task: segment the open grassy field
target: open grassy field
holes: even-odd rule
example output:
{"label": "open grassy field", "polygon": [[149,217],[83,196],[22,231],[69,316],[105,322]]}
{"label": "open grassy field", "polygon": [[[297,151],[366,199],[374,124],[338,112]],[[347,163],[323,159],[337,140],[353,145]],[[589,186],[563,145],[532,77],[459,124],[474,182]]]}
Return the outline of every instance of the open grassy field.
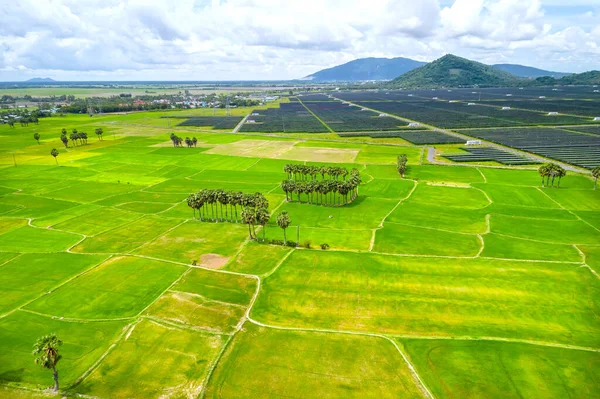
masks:
{"label": "open grassy field", "polygon": [[[42,335],[56,333],[63,342],[59,372],[62,395],[101,398],[228,398],[235,397],[294,398],[600,398],[600,230],[600,194],[589,175],[570,170],[559,188],[542,188],[537,170],[517,167],[439,165],[427,162],[427,147],[402,141],[344,138],[328,133],[293,134],[233,133],[190,126],[169,126],[163,116],[177,111],[95,116],[70,115],[43,119],[27,127],[0,125],[0,382],[0,397],[39,397],[52,382],[52,373],[34,364],[31,345]],[[345,206],[318,206],[307,202],[288,202],[280,184],[287,176],[283,169],[287,163],[357,168],[361,178],[357,199]],[[265,194],[271,218],[265,227],[255,226],[257,240],[249,240],[249,225],[209,217],[201,221],[185,200],[202,188]],[[102,126],[105,140],[90,137],[87,144],[64,147],[59,138],[61,128],[92,132]],[[276,214],[286,210],[292,220],[285,236],[300,246],[273,245],[271,241],[284,239],[284,231],[276,224]],[[173,149],[169,134],[198,137],[198,147]],[[404,179],[396,171],[396,156],[407,153],[408,165]],[[49,151],[58,149],[58,166]],[[40,145],[32,137],[37,132],[41,135]]]}

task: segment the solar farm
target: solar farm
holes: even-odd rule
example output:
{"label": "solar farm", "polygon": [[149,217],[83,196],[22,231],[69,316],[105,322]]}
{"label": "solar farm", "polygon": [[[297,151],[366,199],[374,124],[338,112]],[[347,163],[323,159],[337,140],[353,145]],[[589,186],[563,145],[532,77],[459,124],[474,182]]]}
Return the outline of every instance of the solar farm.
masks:
{"label": "solar farm", "polygon": [[[490,89],[333,91],[290,94],[264,106],[217,109],[150,111],[121,114],[51,116],[25,126],[0,124],[0,354],[0,393],[1,397],[164,398],[600,398],[600,191],[592,174],[600,161],[600,95],[593,87],[525,88]],[[53,373],[33,362],[32,345],[46,334],[56,334],[62,342],[59,369],[60,397],[49,392]],[[92,132],[100,128],[102,136],[61,141],[61,129]],[[194,138],[193,145],[179,145],[175,138]]]}

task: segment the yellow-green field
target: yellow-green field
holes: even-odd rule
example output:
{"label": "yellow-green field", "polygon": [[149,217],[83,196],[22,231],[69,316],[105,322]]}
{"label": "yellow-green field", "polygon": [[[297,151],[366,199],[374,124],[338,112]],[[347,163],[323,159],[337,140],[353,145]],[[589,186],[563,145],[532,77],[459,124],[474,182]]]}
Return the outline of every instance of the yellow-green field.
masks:
{"label": "yellow-green field", "polygon": [[[425,146],[413,146],[401,139],[343,139],[332,134],[245,134],[171,125],[164,115],[190,115],[190,110],[95,116],[71,115],[41,119],[38,125],[0,129],[0,397],[40,397],[52,383],[52,373],[34,364],[31,347],[38,337],[55,332],[64,343],[58,365],[62,395],[96,398],[312,398],[600,398],[600,190],[595,190],[591,176],[570,171],[557,188],[543,188],[535,168],[496,168],[489,165],[445,166],[427,163]],[[358,198],[346,206],[330,207],[288,201],[280,186],[286,163],[355,167],[362,173]],[[186,202],[188,194],[204,188],[265,194],[272,217],[264,229],[257,228],[258,241],[249,240],[248,226],[242,223],[201,221]],[[65,147],[59,139],[61,128],[92,132],[103,127],[104,140],[90,137],[87,144]],[[287,210],[292,220],[286,239],[300,242],[295,248],[261,242],[284,239],[273,216]],[[173,148],[169,134],[198,138],[196,148]],[[404,180],[396,170],[396,156],[407,153],[409,163]],[[58,149],[57,165],[49,151]],[[246,115],[251,109],[237,109],[236,114]],[[37,132],[41,135],[40,145],[32,137]]]}

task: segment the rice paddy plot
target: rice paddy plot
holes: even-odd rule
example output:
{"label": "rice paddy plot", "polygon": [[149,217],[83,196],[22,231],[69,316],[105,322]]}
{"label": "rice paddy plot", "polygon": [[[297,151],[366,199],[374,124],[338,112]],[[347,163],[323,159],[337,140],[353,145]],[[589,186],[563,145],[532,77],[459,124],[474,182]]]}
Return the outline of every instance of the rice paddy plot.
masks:
{"label": "rice paddy plot", "polygon": [[80,241],[81,237],[77,235],[65,232],[48,229],[35,228],[26,225],[0,235],[0,245],[1,251],[30,253],[32,252],[43,253],[63,251]]}
{"label": "rice paddy plot", "polygon": [[[154,301],[158,296],[183,274],[185,267],[164,262],[134,257],[114,257],[80,277],[65,284],[48,295],[42,297],[28,305],[26,309],[59,317],[83,319],[111,319],[135,316]],[[143,271],[144,279],[137,278]]]}
{"label": "rice paddy plot", "polygon": [[471,235],[439,230],[435,228],[420,227],[386,222],[383,228],[376,231],[373,251],[380,253],[415,255],[452,256],[463,256],[467,257],[477,255],[481,248],[481,240],[475,235]]}
{"label": "rice paddy plot", "polygon": [[381,338],[335,334],[274,330],[248,324],[228,347],[209,384],[206,394],[207,398],[235,397],[240,398],[254,398],[258,395],[265,398],[296,397],[309,397],[318,392],[320,397],[327,398],[421,398],[422,394],[401,356],[391,343]]}
{"label": "rice paddy plot", "polygon": [[468,209],[434,205],[415,202],[403,202],[389,215],[385,223],[387,227],[387,222],[393,222],[409,226],[435,228],[452,232],[476,234],[483,234],[487,228],[485,220],[485,215],[490,210],[486,209],[479,211]]}
{"label": "rice paddy plot", "polygon": [[458,337],[462,336],[515,338],[596,347],[598,343],[597,332],[600,322],[595,315],[600,304],[600,284],[597,277],[584,268],[572,264],[528,262],[507,260],[410,257],[342,252],[295,251],[286,259],[277,272],[265,279],[251,315],[256,321],[279,326],[364,331],[417,336],[431,336]]}
{"label": "rice paddy plot", "polygon": [[0,362],[0,382],[4,384],[45,389],[51,385],[52,377],[48,370],[41,367],[32,360],[32,344],[43,334],[56,333],[63,342],[61,349],[62,359],[58,365],[62,387],[69,387],[73,382],[95,363],[102,354],[119,335],[125,325],[125,321],[109,321],[90,323],[74,323],[37,315],[22,311],[18,311],[0,320],[0,348],[6,361]]}
{"label": "rice paddy plot", "polygon": [[593,245],[600,242],[600,231],[580,220],[554,220],[523,218],[500,215],[492,215],[490,223],[492,232],[525,239],[550,243],[567,244],[588,244]]}
{"label": "rice paddy plot", "polygon": [[227,222],[209,222],[187,221],[139,247],[132,253],[190,264],[195,263],[200,266],[215,268],[223,267],[239,246],[231,245],[232,242],[242,242],[248,233],[247,225]]}
{"label": "rice paddy plot", "polygon": [[459,397],[480,398],[588,398],[600,398],[598,371],[600,365],[600,353],[505,342],[436,340],[400,340],[414,363],[419,373],[436,398],[455,398]]}
{"label": "rice paddy plot", "polygon": [[435,185],[424,183],[419,183],[410,197],[405,201],[409,203],[428,204],[433,205],[454,207],[470,209],[479,209],[484,208],[491,204],[490,200],[486,197],[485,193],[480,190],[475,188]]}
{"label": "rice paddy plot", "polygon": [[485,246],[481,254],[482,257],[489,257],[509,259],[542,260],[555,262],[558,260],[566,262],[582,262],[582,257],[573,245],[548,243],[527,240],[490,233],[483,236]]}
{"label": "rice paddy plot", "polygon": [[242,318],[245,312],[245,307],[208,299],[199,295],[183,292],[169,291],[161,296],[146,312],[146,315],[154,320],[163,321],[170,323],[180,324],[183,328],[190,328],[195,330],[223,334],[229,334],[234,332],[236,327]]}
{"label": "rice paddy plot", "polygon": [[490,147],[474,147],[472,148],[460,148],[468,154],[443,154],[444,157],[454,162],[484,162],[491,161],[506,165],[521,165],[536,164],[538,162],[526,156],[520,155]]}
{"label": "rice paddy plot", "polygon": [[0,314],[4,314],[21,306],[32,300],[49,292],[65,281],[104,261],[108,257],[101,255],[80,255],[64,253],[50,253],[46,254],[23,254],[0,266],[0,278],[3,282],[3,294],[0,298]]}
{"label": "rice paddy plot", "polygon": [[[108,230],[121,226],[134,220],[140,218],[140,215],[135,213],[117,209],[108,209],[103,207],[78,216],[75,216],[63,222],[58,223],[52,226],[53,229],[62,230],[90,236],[96,235]],[[106,217],[108,212],[111,218]]]}
{"label": "rice paddy plot", "polygon": [[73,389],[76,393],[98,397],[124,398],[139,397],[160,397],[164,395],[180,397],[197,396],[200,392],[203,380],[213,359],[217,354],[224,340],[219,336],[165,326],[151,321],[144,320],[137,324],[127,338],[120,341],[117,346],[89,376]]}

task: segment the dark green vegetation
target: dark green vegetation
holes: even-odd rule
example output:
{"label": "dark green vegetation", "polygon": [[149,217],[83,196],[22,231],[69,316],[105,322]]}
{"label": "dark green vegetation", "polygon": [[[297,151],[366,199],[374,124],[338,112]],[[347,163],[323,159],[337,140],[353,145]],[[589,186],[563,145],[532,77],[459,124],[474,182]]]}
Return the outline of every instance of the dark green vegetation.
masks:
{"label": "dark green vegetation", "polygon": [[[52,385],[52,372],[35,364],[31,346],[41,337],[54,333],[60,340],[60,395],[105,398],[157,397],[372,397],[599,398],[600,387],[597,372],[600,356],[600,202],[592,175],[568,165],[527,166],[498,166],[499,159],[454,165],[436,154],[452,154],[465,145],[416,146],[398,137],[340,137],[295,100],[325,131],[263,135],[219,132],[203,127],[167,125],[166,112],[45,118],[36,126],[0,126],[0,353],[1,397],[34,397]],[[364,103],[404,103],[429,95],[419,101],[440,105],[459,97],[465,110],[475,93],[460,90],[431,92],[407,91],[334,93]],[[354,178],[353,201],[343,206],[314,206],[321,194],[303,189],[315,182],[349,183]],[[523,96],[590,98],[590,89],[566,88],[564,92],[522,90]],[[318,111],[339,100],[319,93],[298,97]],[[65,125],[80,132],[103,132],[62,146],[60,134]],[[551,130],[593,138],[597,131],[579,126]],[[281,180],[302,185],[303,192],[286,193],[299,202],[287,201]],[[458,136],[428,126],[412,134]],[[173,145],[172,137],[197,137],[188,148]],[[379,115],[344,103],[349,113]],[[489,89],[483,96],[505,98],[506,91]],[[60,147],[59,167],[48,154]],[[234,110],[245,117],[258,107]],[[340,190],[332,202],[346,202]],[[390,117],[400,127],[410,122]],[[561,136],[547,139],[566,145]]]}
{"label": "dark green vegetation", "polygon": [[402,75],[395,79],[389,84],[393,87],[412,88],[443,87],[480,86],[509,86],[515,84],[518,79],[512,74],[497,68],[463,58],[448,54],[436,60]]}

